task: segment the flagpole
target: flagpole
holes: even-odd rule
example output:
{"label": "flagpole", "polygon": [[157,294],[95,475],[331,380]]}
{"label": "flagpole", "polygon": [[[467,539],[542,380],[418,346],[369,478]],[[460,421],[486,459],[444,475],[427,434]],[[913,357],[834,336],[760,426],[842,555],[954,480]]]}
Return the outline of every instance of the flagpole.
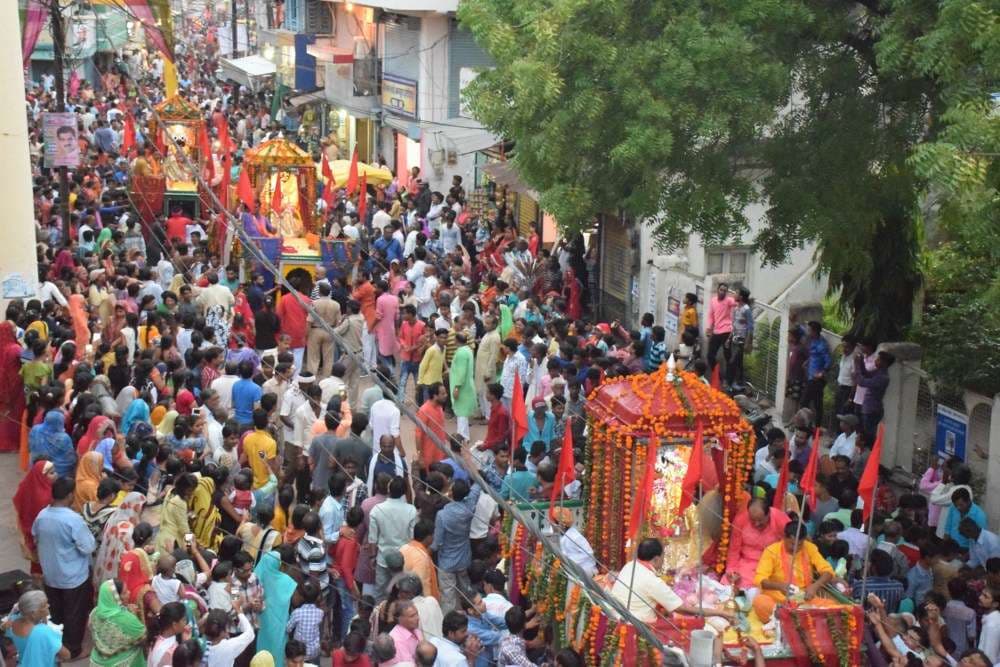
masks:
{"label": "flagpole", "polygon": [[[698,593],[699,613],[702,618],[705,617],[703,603],[703,546],[702,523],[699,516],[698,525],[697,538],[698,560]],[[703,496],[699,492],[699,505]],[[699,491],[701,488],[701,484],[699,481]],[[703,451],[698,453],[703,456]]]}
{"label": "flagpole", "polygon": [[875,514],[875,507],[876,495],[878,490],[879,478],[876,476],[871,499],[871,505],[869,517],[867,533],[869,541],[866,551],[861,574],[862,580],[862,586],[860,598],[862,606],[865,601],[866,588],[868,573],[868,565],[872,548],[871,541],[872,530]]}

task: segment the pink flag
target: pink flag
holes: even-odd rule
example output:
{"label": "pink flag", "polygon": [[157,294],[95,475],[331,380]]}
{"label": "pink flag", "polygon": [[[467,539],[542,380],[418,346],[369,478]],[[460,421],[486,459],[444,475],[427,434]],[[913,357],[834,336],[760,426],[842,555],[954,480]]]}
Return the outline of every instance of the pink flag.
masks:
{"label": "pink flag", "polygon": [[49,13],[44,5],[37,0],[29,0],[26,11],[22,45],[22,53],[23,67],[27,69],[30,65],[31,55],[35,48],[39,36],[47,20]]}

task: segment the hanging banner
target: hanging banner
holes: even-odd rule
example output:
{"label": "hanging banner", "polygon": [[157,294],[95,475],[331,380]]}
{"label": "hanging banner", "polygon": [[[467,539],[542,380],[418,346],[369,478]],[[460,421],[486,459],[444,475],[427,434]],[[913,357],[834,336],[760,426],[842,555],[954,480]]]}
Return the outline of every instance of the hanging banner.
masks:
{"label": "hanging banner", "polygon": [[80,165],[80,154],[77,133],[77,118],[75,113],[49,113],[42,114],[45,164],[47,168],[66,167],[74,169]]}
{"label": "hanging banner", "polygon": [[938,403],[936,410],[936,449],[939,456],[948,457],[956,457],[965,460],[968,419],[965,414]]}

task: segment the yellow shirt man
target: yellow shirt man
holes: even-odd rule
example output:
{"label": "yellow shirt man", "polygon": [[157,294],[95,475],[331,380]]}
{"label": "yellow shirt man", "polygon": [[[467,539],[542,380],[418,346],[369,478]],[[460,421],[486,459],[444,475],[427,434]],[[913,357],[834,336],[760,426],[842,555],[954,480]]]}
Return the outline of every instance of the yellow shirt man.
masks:
{"label": "yellow shirt man", "polygon": [[443,382],[443,376],[445,357],[444,350],[437,344],[433,344],[427,348],[421,361],[418,370],[418,375],[417,384],[420,385],[428,386],[437,382]]}
{"label": "yellow shirt man", "polygon": [[[815,583],[826,574],[830,579],[834,573],[832,568],[819,552],[818,548],[811,542],[804,540],[798,544],[798,551],[793,564],[790,552],[793,546],[786,546],[785,542],[793,538],[785,538],[765,548],[759,561],[754,579],[754,585],[762,589],[762,593],[770,596],[780,603],[786,601],[786,596],[782,591],[773,589],[764,589],[762,585],[765,582],[776,584],[786,584],[790,583],[803,590]],[[787,573],[790,568],[792,576]]]}
{"label": "yellow shirt man", "polygon": [[253,474],[253,489],[258,490],[267,485],[273,472],[272,463],[276,458],[277,452],[277,446],[275,441],[266,430],[257,429],[252,433],[247,435],[244,441],[244,453],[251,469]]}

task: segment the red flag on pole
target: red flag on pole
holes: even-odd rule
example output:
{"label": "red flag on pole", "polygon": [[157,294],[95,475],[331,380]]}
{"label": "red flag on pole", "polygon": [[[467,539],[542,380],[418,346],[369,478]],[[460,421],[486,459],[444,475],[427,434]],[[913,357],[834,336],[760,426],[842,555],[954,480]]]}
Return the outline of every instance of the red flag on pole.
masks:
{"label": "red flag on pole", "polygon": [[255,194],[251,183],[246,165],[241,168],[238,184],[237,193],[240,199],[248,208],[251,212],[255,212]]}
{"label": "red flag on pole", "polygon": [[820,438],[820,428],[816,427],[809,458],[805,467],[800,484],[800,487],[811,510],[815,510],[816,497],[815,484],[818,465]]}
{"label": "red flag on pole", "polygon": [[772,503],[772,507],[784,512],[784,503],[788,485],[790,451],[787,440],[784,447],[784,456],[782,466],[780,471],[779,478]]}
{"label": "red flag on pole", "polygon": [[124,121],[123,139],[122,144],[123,152],[127,155],[131,155],[136,146],[136,134],[134,120],[130,113],[126,113]]}
{"label": "red flag on pole", "polygon": [[710,378],[710,386],[714,389],[721,390],[721,365],[717,362],[714,366]]}
{"label": "red flag on pole", "polygon": [[[633,541],[638,533],[646,514],[652,494],[655,475],[655,466],[658,450],[655,440],[651,432],[647,449],[647,456],[640,484],[636,491],[635,500],[632,506],[628,533],[626,540]],[[627,488],[624,493],[630,493]]]}
{"label": "red flag on pole", "polygon": [[562,500],[562,495],[566,485],[575,480],[575,466],[573,450],[573,443],[572,428],[566,428],[555,479],[550,495],[549,520],[555,522],[555,513],[556,504]]}
{"label": "red flag on pole", "polygon": [[677,513],[678,515],[682,514],[687,507],[693,503],[695,494],[702,477],[702,464],[704,456],[703,431],[703,424],[702,420],[697,420],[695,436],[688,463],[687,469],[681,485],[681,496]]}
{"label": "red flag on pole", "polygon": [[228,124],[226,120],[223,116],[218,116],[216,119],[216,126],[217,132],[222,149],[225,152],[231,152],[236,149],[230,138]]}
{"label": "red flag on pole", "polygon": [[198,135],[199,149],[201,153],[201,158],[205,161],[208,174],[208,180],[214,179],[214,163],[207,131],[204,125],[201,124]]}
{"label": "red flag on pole", "polygon": [[352,154],[352,155],[346,187],[348,196],[352,196],[357,189],[359,184],[358,161],[358,155],[356,146]]}
{"label": "red flag on pole", "polygon": [[273,184],[270,208],[272,214],[276,214],[282,209],[283,196],[281,182],[281,176],[280,174],[276,176],[274,186]]}
{"label": "red flag on pole", "polygon": [[524,395],[521,384],[519,374],[515,372],[513,390],[513,394],[511,398],[511,418],[513,423],[512,432],[511,458],[517,450],[519,444],[528,431],[527,412],[524,400]]}
{"label": "red flag on pole", "polygon": [[329,162],[324,151],[322,158],[321,172],[328,185],[334,185],[334,177]]}
{"label": "red flag on pole", "polygon": [[360,188],[358,198],[358,204],[357,211],[360,224],[364,225],[367,206],[367,183],[366,179],[367,177],[366,173],[361,176]]}
{"label": "red flag on pole", "polygon": [[863,501],[863,520],[868,521],[874,505],[874,491],[877,486],[884,432],[884,424],[879,424],[877,436],[858,485],[858,495]]}

